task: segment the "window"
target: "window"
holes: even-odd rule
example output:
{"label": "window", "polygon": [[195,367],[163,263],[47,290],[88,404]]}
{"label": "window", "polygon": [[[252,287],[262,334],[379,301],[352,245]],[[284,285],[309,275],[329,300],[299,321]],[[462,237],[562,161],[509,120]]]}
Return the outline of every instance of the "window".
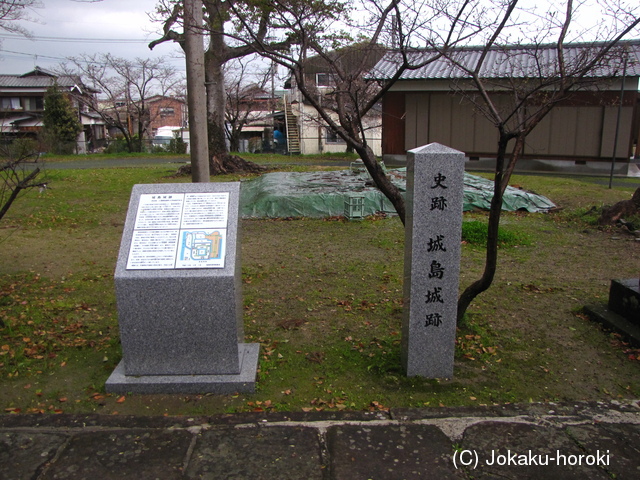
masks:
{"label": "window", "polygon": [[22,110],[21,101],[20,103],[20,98],[16,97],[5,97],[1,99],[1,109],[4,110]]}
{"label": "window", "polygon": [[159,110],[160,115],[161,117],[172,116],[175,114],[174,108],[172,107],[161,107]]}
{"label": "window", "polygon": [[316,76],[316,86],[321,87],[335,86],[335,81],[332,75],[328,73],[317,73]]}
{"label": "window", "polygon": [[343,144],[346,142],[328,127],[325,127],[326,135],[326,143],[329,144]]}

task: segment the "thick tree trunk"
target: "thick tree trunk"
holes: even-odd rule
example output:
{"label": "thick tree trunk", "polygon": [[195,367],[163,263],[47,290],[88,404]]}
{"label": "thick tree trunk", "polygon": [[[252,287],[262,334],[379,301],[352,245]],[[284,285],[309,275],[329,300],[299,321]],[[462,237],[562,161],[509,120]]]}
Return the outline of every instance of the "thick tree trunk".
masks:
{"label": "thick tree trunk", "polygon": [[525,137],[517,137],[508,164],[505,169],[507,143],[512,138],[501,132],[496,163],[494,186],[494,194],[491,202],[488,223],[488,233],[486,249],[485,269],[480,279],[468,286],[459,297],[457,309],[457,323],[461,322],[471,302],[480,294],[488,289],[492,284],[497,267],[498,253],[498,240],[499,226],[502,210],[503,197],[514,167],[522,151]]}
{"label": "thick tree trunk", "polygon": [[[210,174],[213,175],[233,174],[258,173],[263,173],[269,170],[267,167],[251,162],[247,161],[236,155],[227,154],[219,156],[213,155],[210,160]],[[180,167],[177,172],[177,175],[191,175],[192,169],[190,164],[187,164]]]}
{"label": "thick tree trunk", "polygon": [[215,49],[224,48],[223,44],[215,46],[213,42],[222,42],[222,36],[212,34],[210,37],[211,44],[206,54],[205,66],[207,95],[207,118],[209,149],[209,153],[210,157],[227,155],[228,151],[225,140],[226,135],[225,128],[225,119],[224,115],[226,104],[226,96],[224,86],[224,73],[222,68],[223,63],[217,54]]}
{"label": "thick tree trunk", "polygon": [[259,173],[267,171],[267,167],[248,161],[236,155],[232,155],[227,153],[222,155],[211,155],[210,162],[212,174],[247,173]]}
{"label": "thick tree trunk", "polygon": [[225,60],[221,55],[225,51],[224,36],[215,33],[216,28],[211,30],[209,47],[205,55],[205,69],[207,96],[207,119],[210,175],[234,173],[250,173],[263,172],[265,168],[252,162],[247,161],[237,156],[229,154],[226,142],[225,120],[226,94],[224,86],[224,76],[223,65]]}

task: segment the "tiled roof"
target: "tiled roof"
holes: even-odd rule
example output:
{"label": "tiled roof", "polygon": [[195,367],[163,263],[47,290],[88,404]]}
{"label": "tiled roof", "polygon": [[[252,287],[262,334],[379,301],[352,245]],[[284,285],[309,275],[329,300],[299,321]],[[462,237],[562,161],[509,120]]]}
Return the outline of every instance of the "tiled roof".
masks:
{"label": "tiled roof", "polygon": [[57,83],[58,86],[71,88],[76,85],[82,86],[80,79],[77,77],[66,75],[57,76],[38,68],[33,71],[20,75],[0,75],[0,88],[39,88],[37,89],[47,88]]}
{"label": "tiled roof", "polygon": [[[479,73],[481,78],[541,78],[555,75],[557,67],[557,47],[550,45],[539,46],[496,47],[490,50]],[[451,49],[449,53],[452,60],[442,57],[417,68],[405,70],[401,76],[400,80],[455,79],[468,78],[469,75],[455,63],[471,69],[478,61],[482,53],[481,47]],[[612,50],[607,63],[592,72],[590,77],[609,77],[622,76],[621,48],[625,48],[629,55],[627,69],[627,76],[640,76],[640,41],[629,41]],[[369,73],[370,78],[384,80],[392,77],[397,70],[402,58],[399,52],[388,52]],[[595,52],[599,44],[566,44],[563,50],[567,66],[578,64]],[[409,53],[410,64],[417,66],[435,56],[435,50],[422,50]]]}

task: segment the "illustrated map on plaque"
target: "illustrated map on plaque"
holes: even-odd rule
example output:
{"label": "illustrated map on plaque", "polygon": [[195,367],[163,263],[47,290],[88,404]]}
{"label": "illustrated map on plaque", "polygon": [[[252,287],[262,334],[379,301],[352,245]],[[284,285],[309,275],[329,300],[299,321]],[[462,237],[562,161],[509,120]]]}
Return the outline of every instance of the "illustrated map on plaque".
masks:
{"label": "illustrated map on plaque", "polygon": [[229,202],[229,192],[217,193],[186,193],[144,194],[140,196],[126,269],[131,270],[197,268],[224,268]]}

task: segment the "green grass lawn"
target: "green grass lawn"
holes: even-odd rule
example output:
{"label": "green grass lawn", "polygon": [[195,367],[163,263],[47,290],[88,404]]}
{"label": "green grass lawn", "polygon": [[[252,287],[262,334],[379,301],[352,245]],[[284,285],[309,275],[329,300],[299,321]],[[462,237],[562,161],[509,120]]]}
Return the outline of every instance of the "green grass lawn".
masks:
{"label": "green grass lawn", "polygon": [[[550,214],[505,213],[498,273],[491,289],[472,303],[467,321],[458,330],[454,379],[438,381],[404,377],[399,357],[401,323],[404,233],[399,219],[374,217],[352,223],[341,219],[242,220],[242,259],[245,341],[261,343],[257,393],[250,395],[152,395],[111,396],[104,392],[104,382],[121,359],[113,273],[132,185],[138,183],[181,182],[167,166],[86,170],[48,170],[49,190],[30,192],[18,201],[0,225],[0,407],[7,412],[88,412],[134,414],[199,414],[259,410],[370,410],[401,407],[470,405],[515,402],[636,398],[640,396],[640,353],[580,314],[583,305],[607,301],[609,279],[639,276],[640,242],[614,229],[598,229],[582,214],[591,208],[630,198],[638,180],[610,190],[586,177],[515,176],[512,183],[552,198],[563,210]],[[465,213],[466,232],[462,250],[461,289],[480,276],[485,252],[481,241],[486,212]],[[225,181],[242,179],[230,176],[211,180]]]}

